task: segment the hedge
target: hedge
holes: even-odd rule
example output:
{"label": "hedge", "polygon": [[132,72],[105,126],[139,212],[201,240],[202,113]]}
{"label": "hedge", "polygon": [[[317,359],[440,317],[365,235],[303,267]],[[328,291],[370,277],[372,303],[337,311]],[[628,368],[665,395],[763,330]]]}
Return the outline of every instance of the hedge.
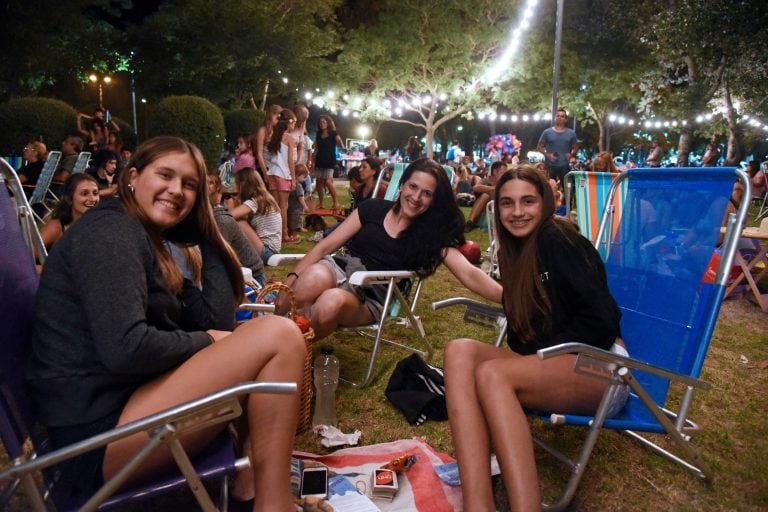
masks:
{"label": "hedge", "polygon": [[264,115],[262,111],[254,109],[240,109],[228,112],[224,117],[227,141],[230,146],[235,146],[237,142],[238,137],[245,134],[254,134],[263,121]]}
{"label": "hedge", "polygon": [[216,169],[224,145],[225,127],[223,117],[219,109],[212,103],[205,98],[194,96],[170,96],[160,101],[155,107],[150,122],[149,136],[170,135],[180,137],[193,143],[199,147],[203,154],[209,169]]}
{"label": "hedge", "polygon": [[49,150],[58,150],[61,142],[69,135],[77,134],[76,119],[77,114],[74,108],[62,101],[56,99],[39,97],[25,97],[11,100],[6,103],[0,105],[0,155],[20,154],[25,144],[32,140],[40,140],[45,143]]}

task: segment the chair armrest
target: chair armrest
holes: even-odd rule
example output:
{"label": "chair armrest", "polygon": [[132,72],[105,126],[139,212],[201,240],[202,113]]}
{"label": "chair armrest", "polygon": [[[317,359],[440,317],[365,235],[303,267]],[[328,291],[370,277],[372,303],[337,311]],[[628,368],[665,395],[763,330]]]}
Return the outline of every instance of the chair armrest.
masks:
{"label": "chair armrest", "polygon": [[668,370],[664,368],[627,357],[586,344],[572,342],[558,345],[538,350],[536,355],[542,360],[559,355],[568,354],[583,354],[593,358],[633,369],[642,371],[705,390],[711,387],[709,383],[693,377]]}
{"label": "chair armrest", "polygon": [[[17,478],[27,473],[40,470],[76,456],[140,432],[152,431],[172,422],[177,422],[177,431],[183,431],[186,427],[190,430],[194,429],[182,421],[192,422],[198,416],[198,423],[205,422],[204,426],[230,420],[239,415],[242,411],[237,400],[239,396],[252,393],[265,393],[286,394],[297,393],[297,384],[292,382],[244,382],[164,410],[141,419],[126,424],[71,445],[61,448],[23,464],[16,465],[0,473],[0,482]],[[237,415],[227,414],[233,407],[225,408],[228,403],[237,405]]]}
{"label": "chair armrest", "polygon": [[290,263],[294,263],[300,261],[304,256],[304,254],[298,253],[277,253],[279,254],[274,254],[269,258],[267,262],[268,266],[279,266]]}
{"label": "chair armrest", "polygon": [[405,279],[413,279],[418,277],[416,273],[411,271],[359,271],[352,273],[349,279],[350,284],[358,286],[365,286],[377,284],[386,284],[392,279],[399,281]]}
{"label": "chair armrest", "polygon": [[481,307],[496,311],[499,315],[504,315],[503,309],[489,305],[477,300],[464,297],[454,297],[433,302],[432,305],[433,310],[437,310],[446,307],[457,305],[464,305],[468,307]]}

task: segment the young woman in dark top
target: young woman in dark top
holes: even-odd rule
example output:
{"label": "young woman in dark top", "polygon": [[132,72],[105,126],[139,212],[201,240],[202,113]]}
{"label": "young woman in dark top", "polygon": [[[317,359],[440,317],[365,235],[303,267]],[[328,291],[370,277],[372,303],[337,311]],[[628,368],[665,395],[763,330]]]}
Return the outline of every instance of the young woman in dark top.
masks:
{"label": "young woman in dark top", "polygon": [[[300,382],[306,352],[302,335],[292,321],[275,316],[261,317],[234,329],[235,307],[242,298],[244,286],[239,262],[218,232],[206,193],[206,167],[201,153],[194,145],[174,137],[158,137],[142,143],[121,176],[119,198],[106,198],[64,234],[46,261],[36,301],[36,316],[28,378],[31,392],[42,423],[47,427],[56,448],[221,389],[248,380]],[[254,510],[294,510],[288,476],[298,409],[298,396],[254,394],[244,399],[246,429],[244,449],[251,459],[251,470],[238,472],[232,493],[236,499],[255,498]],[[105,450],[90,452],[63,469],[72,496],[89,496],[101,482],[115,474],[146,443],[146,436],[138,434],[109,444]],[[184,284],[181,271],[163,241],[200,247],[202,262],[202,298],[209,311],[207,330],[194,329],[184,322],[185,303],[178,298]],[[169,451],[158,450],[136,471],[134,479],[143,479],[173,465]],[[202,451],[225,425],[184,436],[180,440],[191,453]]]}
{"label": "young woman in dark top", "polygon": [[[440,263],[444,263],[455,276],[469,289],[492,301],[501,302],[501,286],[482,271],[470,263],[457,249],[463,242],[463,217],[455,202],[450,183],[443,168],[431,159],[421,159],[409,164],[400,181],[400,194],[395,202],[373,199],[365,201],[335,230],[316,245],[301,261],[285,282],[295,290],[296,298],[305,314],[309,317],[318,339],[331,334],[339,325],[352,326],[369,324],[381,313],[383,295],[380,287],[358,289],[347,284],[347,278],[354,270],[413,270],[424,276],[433,274]],[[344,246],[346,255],[328,256]]]}
{"label": "young woman in dark top", "polygon": [[41,230],[41,235],[45,247],[49,250],[61,237],[65,231],[87,211],[97,205],[100,199],[97,180],[86,173],[79,173],[70,176],[63,184],[60,200],[54,208],[50,215],[46,217],[44,225]]}
{"label": "young woman in dark top", "polygon": [[[445,352],[445,370],[448,413],[460,471],[465,509],[495,511],[488,460],[492,450],[498,458],[511,509],[515,511],[541,510],[541,504],[532,440],[524,408],[562,413],[594,414],[607,386],[607,381],[576,374],[573,370],[575,355],[566,355],[542,361],[534,354],[537,349],[571,341],[585,343],[626,355],[619,337],[620,312],[608,289],[604,266],[595,248],[567,222],[554,217],[553,191],[545,179],[533,166],[521,165],[505,173],[498,181],[495,191],[495,220],[499,237],[499,265],[503,290],[503,303],[508,322],[508,343],[512,350],[492,346],[475,340],[463,339],[450,341]],[[627,396],[625,388],[612,406],[611,416],[623,407]]]}
{"label": "young woman in dark top", "polygon": [[318,119],[316,137],[313,147],[312,163],[311,169],[316,179],[316,188],[319,200],[318,207],[323,209],[325,190],[326,186],[332,198],[332,208],[339,208],[337,196],[333,180],[333,172],[336,165],[336,146],[345,151],[344,146],[340,137],[337,133],[335,123],[329,115],[321,115]]}

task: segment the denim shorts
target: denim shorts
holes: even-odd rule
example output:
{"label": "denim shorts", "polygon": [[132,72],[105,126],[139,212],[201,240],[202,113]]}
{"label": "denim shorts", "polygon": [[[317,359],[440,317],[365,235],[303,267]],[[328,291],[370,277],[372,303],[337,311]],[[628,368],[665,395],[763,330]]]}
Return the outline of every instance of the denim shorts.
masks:
{"label": "denim shorts", "polygon": [[334,274],[336,281],[336,287],[354,293],[369,310],[376,322],[380,318],[383,310],[383,300],[386,294],[387,285],[374,285],[366,287],[362,287],[350,285],[348,281],[349,276],[356,270],[364,270],[364,267],[358,268],[343,268],[339,261],[339,257],[326,256],[318,262],[329,268]]}
{"label": "denim shorts", "polygon": [[[620,386],[615,395],[613,400],[608,409],[607,418],[611,418],[619,414],[626,404],[629,394],[629,387],[626,383],[620,384]],[[611,348],[611,352],[624,357],[629,357],[627,350],[622,346],[616,343],[614,343]]]}

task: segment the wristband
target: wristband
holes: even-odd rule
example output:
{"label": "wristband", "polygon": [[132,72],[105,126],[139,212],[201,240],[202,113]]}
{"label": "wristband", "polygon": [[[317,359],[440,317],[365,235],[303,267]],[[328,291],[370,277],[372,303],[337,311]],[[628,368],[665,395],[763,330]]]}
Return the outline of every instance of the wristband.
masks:
{"label": "wristband", "polygon": [[285,278],[293,276],[297,278],[300,276],[297,273],[293,272],[289,272]]}
{"label": "wristband", "polygon": [[213,335],[209,334],[211,333],[206,332],[207,336],[210,338],[211,344],[213,344],[217,341],[216,340]]}

